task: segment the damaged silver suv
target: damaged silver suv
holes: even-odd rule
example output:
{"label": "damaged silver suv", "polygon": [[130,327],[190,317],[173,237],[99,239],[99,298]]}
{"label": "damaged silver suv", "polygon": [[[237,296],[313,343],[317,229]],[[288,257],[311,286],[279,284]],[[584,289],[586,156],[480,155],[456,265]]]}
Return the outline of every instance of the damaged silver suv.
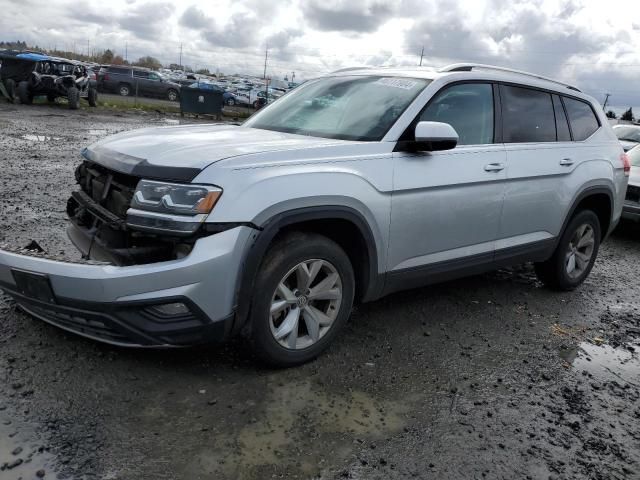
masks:
{"label": "damaged silver suv", "polygon": [[59,327],[98,340],[124,346],[183,346],[223,339],[243,332],[260,358],[279,366],[297,365],[316,357],[339,335],[355,301],[370,301],[393,292],[523,262],[533,262],[540,279],[550,287],[569,290],[581,284],[592,269],[600,243],[620,220],[630,166],[598,103],[572,86],[527,73],[474,64],[456,64],[436,72],[422,69],[368,69],[343,71],[303,84],[241,125],[190,125],[139,130],[113,136],[86,148],[76,174],[79,187],[68,200],[69,236],[88,260],[69,264],[25,251],[0,250],[0,285],[25,311]]}

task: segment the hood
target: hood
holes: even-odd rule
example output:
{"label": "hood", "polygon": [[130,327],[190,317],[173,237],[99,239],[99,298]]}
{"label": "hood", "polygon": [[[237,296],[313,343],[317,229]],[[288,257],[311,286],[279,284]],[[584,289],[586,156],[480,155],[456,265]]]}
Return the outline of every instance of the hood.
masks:
{"label": "hood", "polygon": [[218,161],[229,158],[260,153],[309,148],[340,143],[344,141],[291,134],[230,125],[186,125],[182,126],[150,128],[125,132],[104,139],[83,150],[83,156],[89,160],[119,172],[146,178],[179,181],[190,181],[207,166]]}

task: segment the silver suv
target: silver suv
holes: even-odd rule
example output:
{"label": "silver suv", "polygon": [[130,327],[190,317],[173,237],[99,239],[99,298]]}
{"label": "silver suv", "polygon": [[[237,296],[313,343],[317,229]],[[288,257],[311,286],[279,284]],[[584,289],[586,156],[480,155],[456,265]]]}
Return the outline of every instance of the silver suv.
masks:
{"label": "silver suv", "polygon": [[69,236],[87,260],[71,263],[51,260],[36,252],[0,250],[0,285],[26,312],[65,329],[112,344],[135,346],[179,346],[223,339],[244,332],[261,358],[282,367],[302,363],[320,354],[339,333],[356,301],[371,301],[393,292],[523,262],[534,262],[539,278],[550,287],[569,290],[581,285],[593,266],[600,243],[620,220],[630,166],[598,103],[572,86],[524,72],[460,63],[435,72],[421,69],[367,69],[342,71],[305,83],[241,125],[190,125],[139,130],[110,137],[86,148],[76,174],[79,188],[68,201]]}

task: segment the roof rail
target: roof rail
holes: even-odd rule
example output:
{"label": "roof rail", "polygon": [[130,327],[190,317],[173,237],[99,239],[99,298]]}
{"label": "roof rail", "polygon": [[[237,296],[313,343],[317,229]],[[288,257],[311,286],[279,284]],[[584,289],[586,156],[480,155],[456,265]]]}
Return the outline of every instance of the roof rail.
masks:
{"label": "roof rail", "polygon": [[470,63],[458,63],[456,64],[449,65],[438,70],[439,73],[472,71],[474,69],[491,70],[516,74],[530,77],[550,82],[564,86],[574,91],[581,92],[577,87],[551,78],[539,75],[524,71],[490,65]]}

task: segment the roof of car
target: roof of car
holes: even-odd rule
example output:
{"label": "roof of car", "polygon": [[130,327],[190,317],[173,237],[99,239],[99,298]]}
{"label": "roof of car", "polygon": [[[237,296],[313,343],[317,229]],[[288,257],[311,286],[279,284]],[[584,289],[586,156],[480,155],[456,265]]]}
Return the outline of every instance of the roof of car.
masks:
{"label": "roof of car", "polygon": [[450,65],[439,69],[432,67],[366,67],[344,68],[327,75],[330,76],[344,76],[359,75],[390,76],[416,78],[431,80],[446,76],[451,76],[458,80],[472,79],[494,81],[510,82],[554,91],[586,99],[592,102],[596,100],[581,92],[577,87],[567,83],[533,73],[501,67],[479,64],[466,63]]}

